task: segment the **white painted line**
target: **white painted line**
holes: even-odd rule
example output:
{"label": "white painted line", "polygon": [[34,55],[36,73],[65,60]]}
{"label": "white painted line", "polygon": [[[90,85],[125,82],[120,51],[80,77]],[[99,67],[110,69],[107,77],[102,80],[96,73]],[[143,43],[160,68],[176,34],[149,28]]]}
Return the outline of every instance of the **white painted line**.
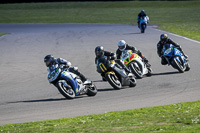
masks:
{"label": "white painted line", "polygon": [[198,43],[200,44],[200,41],[194,40],[183,36],[172,33],[158,29],[154,29],[156,30],[164,32],[168,32],[167,33],[175,36],[180,37],[182,38],[193,42]]}

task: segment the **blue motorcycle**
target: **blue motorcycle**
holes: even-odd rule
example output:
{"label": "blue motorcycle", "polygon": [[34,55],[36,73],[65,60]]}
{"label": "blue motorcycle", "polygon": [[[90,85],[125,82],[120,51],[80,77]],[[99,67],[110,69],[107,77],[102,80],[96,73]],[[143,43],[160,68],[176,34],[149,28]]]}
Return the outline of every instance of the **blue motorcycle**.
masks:
{"label": "blue motorcycle", "polygon": [[141,33],[144,33],[146,28],[147,28],[147,24],[149,23],[149,17],[147,16],[143,16],[145,17],[141,17],[140,20],[139,27],[141,31]]}
{"label": "blue motorcycle", "polygon": [[61,94],[68,99],[72,99],[76,96],[85,94],[89,96],[95,96],[97,93],[97,89],[95,85],[92,81],[87,80],[87,81],[83,83],[80,78],[80,77],[73,73],[69,72],[67,68],[63,68],[63,66],[61,65],[56,64],[56,65],[51,66],[49,70],[48,79],[49,82],[55,85]]}
{"label": "blue motorcycle", "polygon": [[165,58],[168,63],[168,65],[170,65],[174,68],[178,70],[179,72],[183,73],[184,71],[188,71],[190,70],[190,66],[188,62],[185,58],[183,54],[182,55],[181,51],[176,48],[171,44],[166,44],[164,45],[162,50],[163,54],[162,56]]}

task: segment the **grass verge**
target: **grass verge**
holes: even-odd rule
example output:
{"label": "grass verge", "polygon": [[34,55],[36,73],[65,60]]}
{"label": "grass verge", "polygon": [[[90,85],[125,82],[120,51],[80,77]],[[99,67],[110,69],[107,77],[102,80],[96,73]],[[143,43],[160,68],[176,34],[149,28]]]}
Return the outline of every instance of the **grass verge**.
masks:
{"label": "grass verge", "polygon": [[11,34],[9,33],[0,33],[0,37],[7,34]]}
{"label": "grass verge", "polygon": [[146,12],[150,19],[150,24],[158,24],[160,29],[162,29],[200,41],[200,9],[200,0],[196,1],[140,1],[102,2],[63,2],[41,3],[34,3],[12,4],[0,4],[0,23],[94,23],[133,24],[137,24],[136,22],[137,14],[144,8]]}
{"label": "grass verge", "polygon": [[194,102],[190,102],[173,104],[164,106],[151,107],[141,108],[133,110],[122,111],[116,112],[111,112],[97,115],[93,115],[83,116],[72,118],[66,118],[54,120],[43,121],[33,122],[18,124],[13,124],[0,126],[0,132],[5,133],[11,133],[22,132],[33,133],[40,132],[44,133],[51,132],[58,133],[62,133],[70,132],[68,133],[77,132],[83,133],[88,132],[94,133],[92,132],[129,132],[133,133],[134,132],[138,133],[155,132],[180,133],[178,132],[185,133],[196,133],[200,131],[200,101],[196,101]]}

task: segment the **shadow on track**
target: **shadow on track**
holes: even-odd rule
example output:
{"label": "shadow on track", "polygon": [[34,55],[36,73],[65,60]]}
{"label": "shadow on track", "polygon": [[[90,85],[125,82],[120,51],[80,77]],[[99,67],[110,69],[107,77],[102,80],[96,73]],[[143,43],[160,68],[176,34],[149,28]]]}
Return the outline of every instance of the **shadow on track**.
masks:
{"label": "shadow on track", "polygon": [[152,73],[152,77],[153,76],[166,75],[176,74],[180,74],[181,73],[177,71],[175,72],[170,72],[158,73]]}
{"label": "shadow on track", "polygon": [[[98,89],[97,88],[98,92],[111,91],[117,91],[113,88],[105,88],[103,89]],[[96,80],[92,82],[96,83],[95,82],[97,83],[104,82],[106,83],[106,81],[100,80]]]}
{"label": "shadow on track", "polygon": [[83,96],[78,96],[73,99],[61,98],[53,98],[45,99],[31,100],[18,101],[12,102],[7,102],[1,105],[9,104],[20,103],[31,103],[44,102],[49,102],[58,101],[69,100],[73,100],[85,97]]}
{"label": "shadow on track", "polygon": [[65,98],[54,98],[56,99],[52,98],[48,98],[50,99],[45,99],[31,100],[18,101],[12,102],[8,102],[5,104],[19,103],[21,103],[26,102],[24,103],[28,102],[30,103],[39,102],[44,102],[55,101],[68,100]]}
{"label": "shadow on track", "polygon": [[126,35],[139,34],[144,34],[140,32],[135,32],[137,33],[126,33],[122,35]]}
{"label": "shadow on track", "polygon": [[92,82],[105,82],[107,81],[99,80],[95,80]]}
{"label": "shadow on track", "polygon": [[118,91],[113,88],[106,88],[104,89],[98,89],[98,92],[102,92],[111,91]]}

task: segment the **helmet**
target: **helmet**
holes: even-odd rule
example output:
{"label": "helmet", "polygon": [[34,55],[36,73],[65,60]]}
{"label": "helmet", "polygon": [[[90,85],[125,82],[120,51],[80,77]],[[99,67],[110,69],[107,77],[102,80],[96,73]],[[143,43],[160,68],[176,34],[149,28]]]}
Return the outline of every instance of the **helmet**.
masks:
{"label": "helmet", "polygon": [[161,42],[166,42],[168,38],[167,34],[161,34],[160,39]]}
{"label": "helmet", "polygon": [[55,60],[54,56],[50,55],[46,55],[44,58],[44,61],[47,67],[48,67],[53,64],[53,63]]}
{"label": "helmet", "polygon": [[120,40],[118,43],[118,47],[120,51],[121,51],[125,50],[126,46],[126,42],[124,40]]}
{"label": "helmet", "polygon": [[103,46],[97,46],[95,49],[96,58],[97,57],[102,57],[104,54],[104,50]]}
{"label": "helmet", "polygon": [[141,10],[141,13],[144,14],[145,12],[145,10]]}

